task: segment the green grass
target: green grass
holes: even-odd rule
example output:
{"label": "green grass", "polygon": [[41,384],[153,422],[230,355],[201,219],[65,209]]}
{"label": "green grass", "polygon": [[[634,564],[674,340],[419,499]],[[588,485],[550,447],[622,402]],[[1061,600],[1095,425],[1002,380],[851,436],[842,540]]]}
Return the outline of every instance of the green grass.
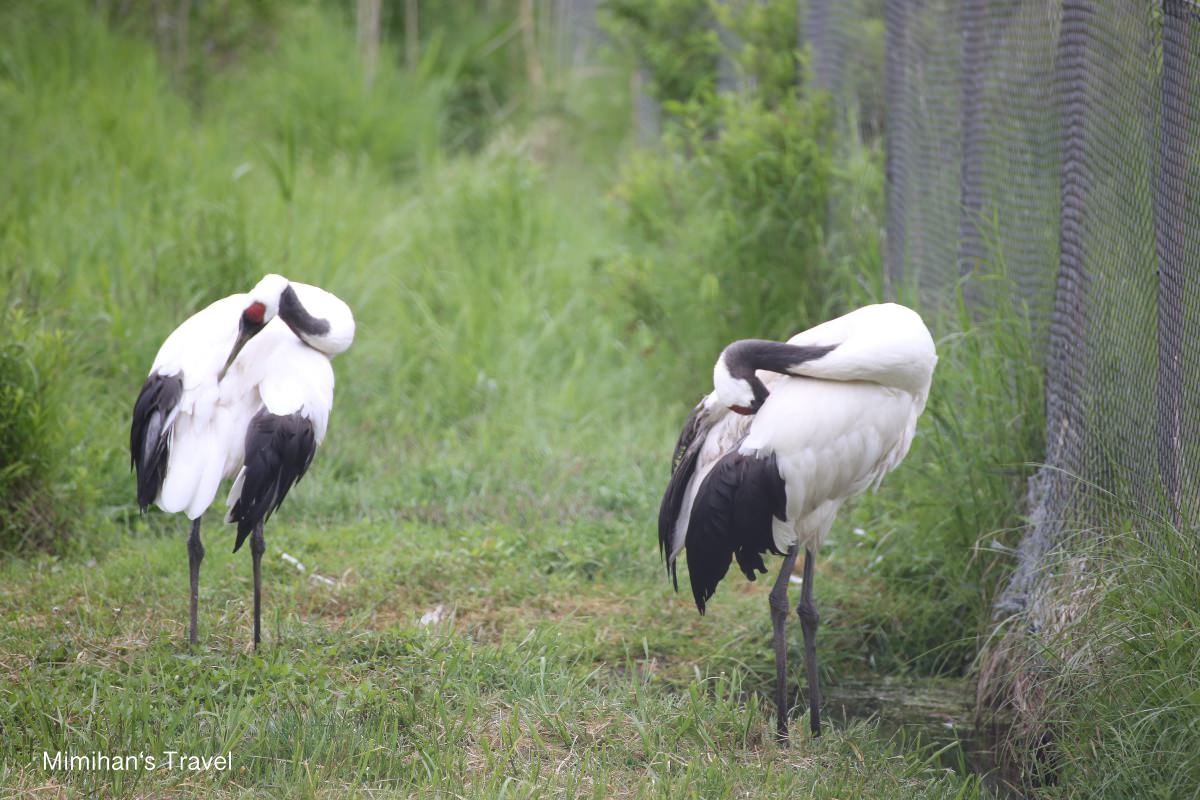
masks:
{"label": "green grass", "polygon": [[[0,267],[7,305],[24,307],[42,329],[64,336],[70,359],[58,379],[70,392],[61,416],[89,450],[82,454],[57,453],[60,462],[86,459],[99,504],[111,507],[116,529],[130,527],[123,434],[129,405],[161,340],[186,314],[271,270],[329,287],[351,303],[359,325],[359,342],[337,365],[339,406],[312,490],[296,500],[309,514],[410,516],[521,515],[547,507],[545,496],[562,497],[556,513],[569,517],[597,487],[581,478],[582,464],[624,464],[637,437],[613,429],[666,431],[652,415],[625,415],[622,399],[644,392],[645,367],[612,314],[603,313],[602,277],[590,267],[610,237],[595,184],[550,174],[523,139],[509,137],[475,158],[448,162],[402,184],[349,143],[330,155],[318,134],[302,141],[280,133],[297,129],[286,121],[247,130],[251,116],[230,123],[219,95],[209,96],[210,117],[199,123],[156,68],[151,47],[112,35],[73,4],[66,4],[59,24],[81,44],[70,59],[50,60],[36,44],[48,20],[19,8],[8,12],[29,52],[17,52],[5,90],[13,114],[3,142],[22,168],[4,172]],[[232,108],[249,103],[237,86],[273,98],[275,86],[258,63],[225,78]],[[335,48],[310,53],[322,73],[341,77],[346,92],[358,92],[358,66]],[[294,53],[286,49],[272,69],[289,76]],[[607,487],[618,496],[638,477],[620,475]],[[304,31],[316,24],[311,8],[291,23]],[[75,542],[90,547],[86,531],[75,531]],[[310,108],[287,109],[299,122]]]}
{"label": "green grass", "polygon": [[[976,783],[945,772],[859,723],[814,742],[801,732],[790,750],[775,745],[767,707],[769,621],[763,593],[728,589],[707,618],[698,617],[685,599],[668,595],[653,557],[640,533],[627,524],[600,524],[568,530],[487,526],[445,530],[422,525],[294,525],[283,519],[271,527],[266,563],[266,643],[258,655],[249,651],[249,559],[229,554],[225,538],[211,535],[201,583],[202,645],[192,654],[182,644],[186,614],[186,570],[181,539],[157,538],[126,544],[95,564],[42,559],[11,564],[0,572],[0,646],[4,667],[3,783],[18,790],[54,785],[111,796],[147,795],[170,789],[186,794],[330,796],[367,789],[406,795],[498,796],[728,796],[807,792],[816,797],[977,797]],[[40,752],[234,752],[233,771],[187,775],[163,771],[45,774]],[[419,617],[442,604],[448,618],[423,628]],[[280,557],[282,551],[299,558],[308,570],[303,575]],[[311,579],[313,571],[337,581],[333,587]]]}
{"label": "green grass", "polygon": [[[625,77],[620,71],[547,88],[521,124],[503,114],[463,153],[461,76],[434,57],[410,74],[387,47],[375,84],[365,87],[345,20],[321,4],[275,10],[271,35],[195,80],[180,80],[145,37],[114,29],[77,2],[1,8],[0,145],[11,156],[0,174],[0,285],[3,387],[0,433],[17,443],[0,455],[5,520],[0,526],[0,784],[20,790],[104,795],[204,794],[347,795],[364,787],[397,794],[606,796],[978,797],[977,780],[938,769],[930,752],[860,722],[814,743],[800,732],[791,750],[775,745],[767,700],[773,677],[765,586],[730,577],[703,618],[667,585],[654,545],[654,518],[676,429],[704,386],[720,336],[697,310],[715,305],[734,249],[747,270],[791,269],[772,242],[794,248],[824,288],[796,299],[796,320],[878,299],[881,160],[870,152],[836,163],[792,118],[822,134],[821,107],[778,114],[734,103],[733,138],[712,141],[686,177],[641,173],[646,198],[666,198],[677,186],[709,187],[635,229],[622,187],[647,162],[624,151]],[[1004,561],[978,542],[1015,526],[1024,465],[1037,450],[1041,394],[1032,365],[1020,326],[1003,316],[931,318],[942,359],[912,454],[877,494],[848,507],[817,567],[823,678],[965,674]],[[249,559],[229,555],[229,534],[210,513],[201,596],[202,648],[182,647],[187,592],[183,519],[135,512],[126,453],[128,412],[160,341],[189,313],[271,271],[331,288],[355,309],[359,338],[336,362],[337,396],[328,442],[267,530],[265,649],[249,653]],[[52,750],[236,752],[232,773],[46,774],[36,759]],[[770,309],[783,327],[788,300],[747,294],[745,308]],[[646,301],[673,293],[679,312],[648,322]],[[820,231],[828,191],[851,226]],[[714,206],[722,213],[717,240],[690,239]],[[762,175],[738,167],[783,143]],[[805,198],[804,224],[788,227],[788,202]],[[451,618],[425,628],[417,620],[440,604]],[[801,674],[798,629],[791,644],[794,680]],[[309,568],[301,575],[279,554],[286,551]]]}
{"label": "green grass", "polygon": [[1043,784],[1038,795],[1053,798],[1195,798],[1200,790],[1200,650],[1197,633],[1200,615],[1194,601],[1200,591],[1200,549],[1190,526],[1175,526],[1126,504],[1117,512],[1122,521],[1081,528],[1069,546],[1052,556],[1051,575],[1036,603],[1037,630],[1009,630],[1002,655],[1009,662],[999,680],[1009,684],[1001,696],[1013,698],[1018,724],[1012,746],[1025,752],[1028,777]]}

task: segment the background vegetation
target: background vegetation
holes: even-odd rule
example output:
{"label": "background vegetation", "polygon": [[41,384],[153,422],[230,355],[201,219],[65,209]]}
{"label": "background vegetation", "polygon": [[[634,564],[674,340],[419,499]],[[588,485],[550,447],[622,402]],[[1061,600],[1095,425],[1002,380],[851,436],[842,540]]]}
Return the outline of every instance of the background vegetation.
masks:
{"label": "background vegetation", "polygon": [[[0,783],[28,792],[337,795],[361,786],[394,794],[684,796],[809,794],[820,797],[976,797],[985,790],[960,760],[946,766],[929,748],[867,722],[780,750],[763,699],[772,678],[765,593],[730,579],[705,619],[667,588],[654,546],[653,521],[675,433],[724,343],[741,336],[780,337],[884,295],[880,257],[883,176],[878,126],[847,142],[826,97],[810,88],[793,3],[613,2],[603,13],[607,38],[587,71],[560,70],[526,3],[422,4],[418,37],[389,3],[377,63],[365,65],[348,3],[98,3],[56,1],[0,7],[0,149],[0,441],[0,759]],[[1027,465],[1040,455],[1041,384],[1019,315],[925,308],[942,358],[912,455],[882,489],[845,512],[818,564],[822,668],[826,681],[968,677],[1017,525]],[[216,512],[206,518],[199,651],[182,648],[186,576],[181,519],[135,512],[126,456],[127,412],[163,337],[188,314],[271,271],[331,288],[355,309],[356,345],[336,362],[338,393],[329,441],[267,531],[267,648],[248,653],[249,564],[230,555]],[[236,753],[232,774],[45,774],[40,751],[159,752],[169,750]],[[632,144],[630,76],[638,68],[663,108],[664,132],[651,146]],[[740,92],[716,92],[720,69],[740,76]],[[1082,745],[1068,751],[1082,773],[1092,768]],[[1085,743],[1078,719],[1061,728]],[[863,41],[882,42],[868,20]],[[719,22],[739,45],[722,45]]]}

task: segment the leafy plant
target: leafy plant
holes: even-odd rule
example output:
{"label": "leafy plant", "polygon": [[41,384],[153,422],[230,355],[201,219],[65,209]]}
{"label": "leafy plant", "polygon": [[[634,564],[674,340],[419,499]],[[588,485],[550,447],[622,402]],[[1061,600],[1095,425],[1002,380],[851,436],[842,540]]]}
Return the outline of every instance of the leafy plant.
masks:
{"label": "leafy plant", "polygon": [[615,194],[624,223],[641,238],[637,246],[614,261],[611,275],[629,300],[634,325],[646,327],[657,337],[685,349],[675,355],[691,374],[713,360],[725,342],[750,335],[784,338],[816,321],[827,302],[825,272],[820,262],[831,180],[830,119],[823,99],[799,97],[773,108],[754,98],[726,94],[713,101],[718,123],[712,136],[707,129],[709,105],[698,100],[685,107],[684,115],[663,140],[664,152],[638,153],[626,163]]}
{"label": "leafy plant", "polygon": [[710,0],[612,0],[607,6],[609,27],[632,54],[635,61],[649,78],[647,89],[650,96],[667,105],[686,102],[711,95],[715,88],[718,60],[721,50]]}
{"label": "leafy plant", "polygon": [[66,362],[62,336],[40,330],[19,308],[0,309],[0,553],[37,548],[61,547],[65,543],[66,525],[75,499],[68,490],[69,479],[81,471],[67,462],[67,446],[63,439],[62,381],[59,375]]}

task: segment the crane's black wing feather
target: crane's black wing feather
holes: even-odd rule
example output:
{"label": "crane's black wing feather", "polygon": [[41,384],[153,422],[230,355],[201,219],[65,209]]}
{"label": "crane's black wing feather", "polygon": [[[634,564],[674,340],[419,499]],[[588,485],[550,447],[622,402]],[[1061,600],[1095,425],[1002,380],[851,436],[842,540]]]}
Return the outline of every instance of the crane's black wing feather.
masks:
{"label": "crane's black wing feather", "polygon": [[264,409],[256,414],[248,428],[245,441],[245,460],[241,492],[228,514],[227,520],[239,524],[234,551],[236,553],[256,526],[266,521],[280,505],[293,485],[299,481],[310,465],[316,450],[315,434],[312,422],[300,414],[275,415]]}
{"label": "crane's black wing feather", "polygon": [[767,572],[761,553],[768,552],[782,555],[775,546],[772,528],[772,519],[786,520],[786,486],[779,472],[775,456],[743,455],[735,449],[721,458],[706,477],[698,490],[690,515],[686,541],[687,561],[692,590],[698,610],[704,614],[707,600],[714,595],[717,584],[725,577],[733,557],[748,579],[755,580],[755,572]]}
{"label": "crane's black wing feather", "polygon": [[137,497],[139,508],[143,513],[159,494],[164,480],[169,460],[170,431],[167,422],[180,400],[183,387],[183,375],[164,376],[154,372],[146,380],[135,403],[132,417],[130,439],[131,468],[137,471]]}
{"label": "crane's black wing feather", "polygon": [[713,424],[712,416],[705,407],[703,400],[695,406],[686,419],[675,447],[672,459],[672,474],[676,471],[692,444],[702,444],[705,437]]}
{"label": "crane's black wing feather", "polygon": [[672,534],[681,509],[686,489],[693,475],[698,457],[706,438],[714,423],[712,415],[706,410],[703,401],[692,410],[685,422],[675,448],[672,460],[672,474],[660,504],[658,526],[660,551],[666,562],[665,566],[677,591],[678,587],[675,563],[669,558]]}

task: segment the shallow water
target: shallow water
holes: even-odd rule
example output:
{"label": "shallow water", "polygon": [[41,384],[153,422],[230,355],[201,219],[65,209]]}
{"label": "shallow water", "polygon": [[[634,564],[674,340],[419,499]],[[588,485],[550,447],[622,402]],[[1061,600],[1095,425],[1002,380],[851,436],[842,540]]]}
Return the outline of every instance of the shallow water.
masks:
{"label": "shallow water", "polygon": [[855,720],[877,719],[884,734],[895,734],[932,747],[931,752],[938,752],[937,763],[956,772],[968,771],[983,776],[985,787],[1000,799],[1023,798],[1017,772],[1010,766],[1001,762],[999,745],[1008,731],[1003,723],[993,722],[977,727],[974,717],[974,695],[966,681],[939,679],[905,680],[884,679],[877,681],[847,681],[827,688],[823,706],[825,713],[836,726]]}

